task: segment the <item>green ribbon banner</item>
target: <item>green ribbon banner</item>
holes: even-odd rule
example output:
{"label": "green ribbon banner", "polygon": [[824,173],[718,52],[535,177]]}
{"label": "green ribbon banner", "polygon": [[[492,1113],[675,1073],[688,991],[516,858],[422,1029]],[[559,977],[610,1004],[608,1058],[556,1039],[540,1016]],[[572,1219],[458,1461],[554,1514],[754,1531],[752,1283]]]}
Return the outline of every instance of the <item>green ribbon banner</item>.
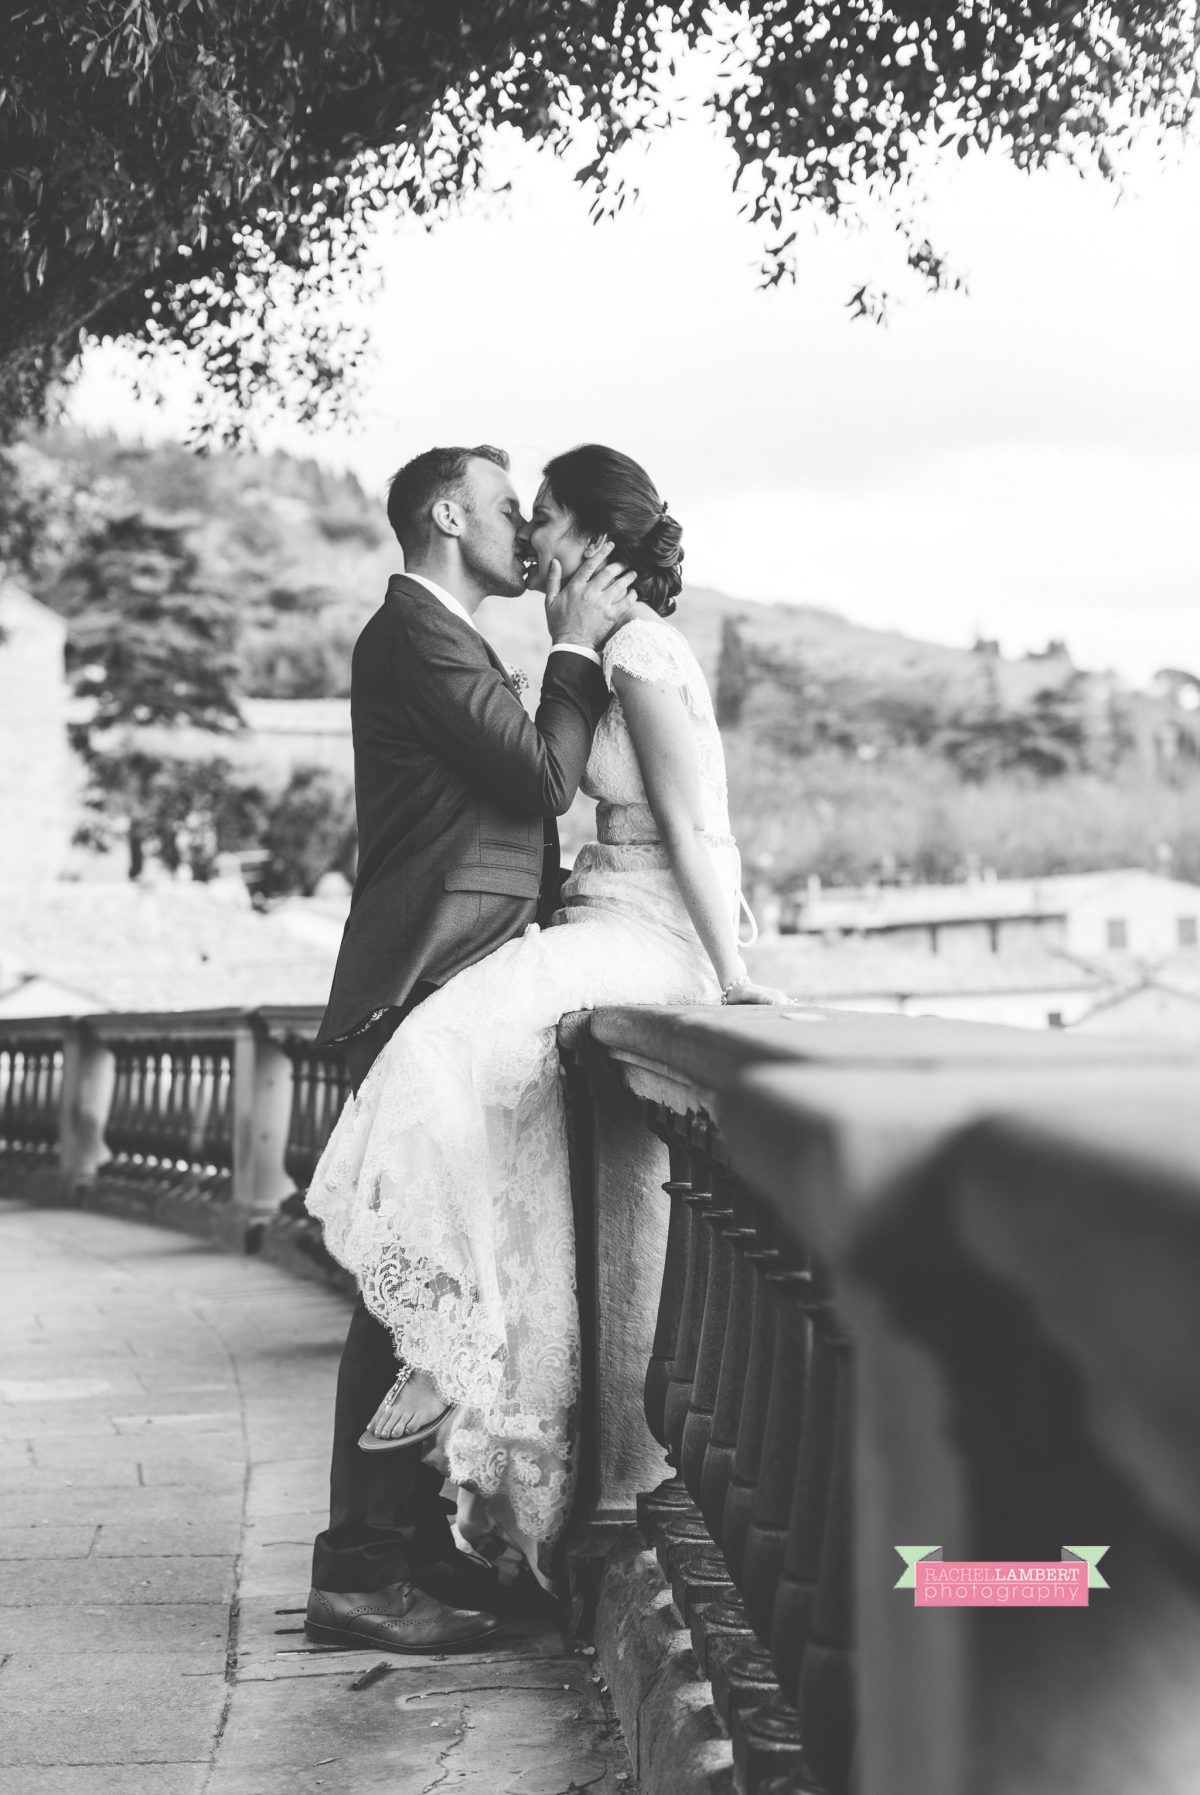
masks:
{"label": "green ribbon banner", "polygon": [[917,1563],[923,1560],[938,1561],[942,1559],[942,1547],[934,1545],[904,1547],[896,1545],[895,1549],[905,1562],[905,1568],[894,1587],[898,1589],[916,1589],[915,1567]]}
{"label": "green ribbon banner", "polygon": [[1109,1589],[1109,1585],[1098,1569],[1099,1561],[1111,1549],[1106,1546],[1064,1546],[1061,1553],[1062,1561],[1081,1560],[1088,1565],[1087,1585],[1089,1589]]}

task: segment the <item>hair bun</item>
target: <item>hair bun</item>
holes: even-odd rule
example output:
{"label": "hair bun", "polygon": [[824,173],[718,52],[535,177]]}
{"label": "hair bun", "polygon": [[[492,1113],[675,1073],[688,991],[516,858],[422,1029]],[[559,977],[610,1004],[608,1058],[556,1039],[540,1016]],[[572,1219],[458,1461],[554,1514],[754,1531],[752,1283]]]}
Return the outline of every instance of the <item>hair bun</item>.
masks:
{"label": "hair bun", "polygon": [[662,514],[638,546],[636,563],[638,572],[637,589],[640,598],[663,616],[671,615],[676,607],[674,602],[683,587],[682,564],[684,557],[682,545],[682,526],[663,506]]}

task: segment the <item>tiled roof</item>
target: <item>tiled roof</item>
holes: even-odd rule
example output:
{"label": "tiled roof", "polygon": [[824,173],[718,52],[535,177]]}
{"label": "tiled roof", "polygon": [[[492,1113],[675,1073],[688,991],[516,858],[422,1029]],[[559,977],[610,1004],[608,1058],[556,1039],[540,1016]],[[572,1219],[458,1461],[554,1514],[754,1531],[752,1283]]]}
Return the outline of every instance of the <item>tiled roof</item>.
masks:
{"label": "tiled roof", "polygon": [[60,882],[28,893],[0,889],[0,986],[7,989],[32,976],[80,994],[78,1009],[146,1010],[251,1007],[266,1003],[323,1003],[328,994],[337,942],[299,938],[285,919],[257,913],[244,903],[202,885],[169,883],[145,887],[129,883]]}
{"label": "tiled roof", "polygon": [[1062,916],[1079,900],[1132,881],[1157,885],[1175,885],[1200,899],[1200,887],[1187,886],[1141,868],[1125,868],[1031,879],[982,879],[958,884],[841,888],[824,888],[803,906],[800,926],[806,930],[875,930],[946,922],[991,921]]}
{"label": "tiled roof", "polygon": [[[31,976],[79,994],[78,1008],[126,1010],[191,1009],[283,1003],[323,1003],[327,997],[345,904],[318,900],[289,900],[277,913],[257,914],[248,905],[201,885],[62,882],[29,894],[0,890],[0,990],[9,991]],[[1059,952],[1034,946],[1019,952],[963,958],[854,943],[827,947],[800,936],[766,937],[745,956],[756,977],[811,998],[993,994],[1041,991],[1094,991],[1098,998],[1113,990],[1113,976]],[[1190,989],[1200,988],[1198,956],[1180,955],[1152,973],[1156,980]]]}
{"label": "tiled roof", "polygon": [[1111,982],[1098,971],[1062,954],[1033,947],[1025,951],[964,958],[851,943],[826,947],[793,935],[767,938],[745,952],[746,963],[754,977],[805,998],[828,998],[1006,994],[1029,992],[1095,991],[1097,997],[1111,989]]}

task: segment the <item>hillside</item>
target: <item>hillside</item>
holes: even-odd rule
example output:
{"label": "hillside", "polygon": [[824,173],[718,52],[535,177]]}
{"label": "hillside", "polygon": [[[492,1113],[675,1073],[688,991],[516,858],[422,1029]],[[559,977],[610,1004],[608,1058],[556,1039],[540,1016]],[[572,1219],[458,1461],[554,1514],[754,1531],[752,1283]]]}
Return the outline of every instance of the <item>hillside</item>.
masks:
{"label": "hillside", "polygon": [[[754,603],[689,586],[674,618],[710,676],[727,749],[733,818],[746,858],[762,880],[783,886],[816,871],[827,880],[958,877],[978,863],[1012,874],[1037,874],[1108,865],[1170,865],[1183,876],[1200,877],[1200,683],[1184,670],[1163,677],[1155,694],[1131,692],[1112,676],[1077,669],[1063,643],[1015,660],[983,642],[968,650],[864,626],[816,605]],[[117,604],[144,579],[225,617],[239,700],[316,700],[345,696],[353,641],[400,561],[378,496],[310,461],[242,453],[197,457],[181,447],[131,447],[110,439],[56,431],[28,441],[0,461],[0,559],[9,554],[34,593],[80,627],[95,607],[88,581],[98,559],[110,556],[106,602]],[[541,598],[487,600],[478,621],[504,659],[537,680],[546,648]],[[132,515],[147,521],[140,535],[121,522]]]}

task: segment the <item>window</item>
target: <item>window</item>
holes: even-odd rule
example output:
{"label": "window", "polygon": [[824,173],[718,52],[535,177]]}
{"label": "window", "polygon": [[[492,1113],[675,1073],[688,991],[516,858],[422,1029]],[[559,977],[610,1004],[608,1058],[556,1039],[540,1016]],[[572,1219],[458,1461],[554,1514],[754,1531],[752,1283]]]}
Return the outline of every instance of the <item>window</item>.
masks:
{"label": "window", "polygon": [[1196,915],[1188,915],[1177,917],[1177,942],[1180,947],[1193,948],[1200,944],[1200,935],[1198,935],[1198,920]]}
{"label": "window", "polygon": [[1128,928],[1126,918],[1108,918],[1106,922],[1106,945],[1109,951],[1125,950],[1128,946]]}

